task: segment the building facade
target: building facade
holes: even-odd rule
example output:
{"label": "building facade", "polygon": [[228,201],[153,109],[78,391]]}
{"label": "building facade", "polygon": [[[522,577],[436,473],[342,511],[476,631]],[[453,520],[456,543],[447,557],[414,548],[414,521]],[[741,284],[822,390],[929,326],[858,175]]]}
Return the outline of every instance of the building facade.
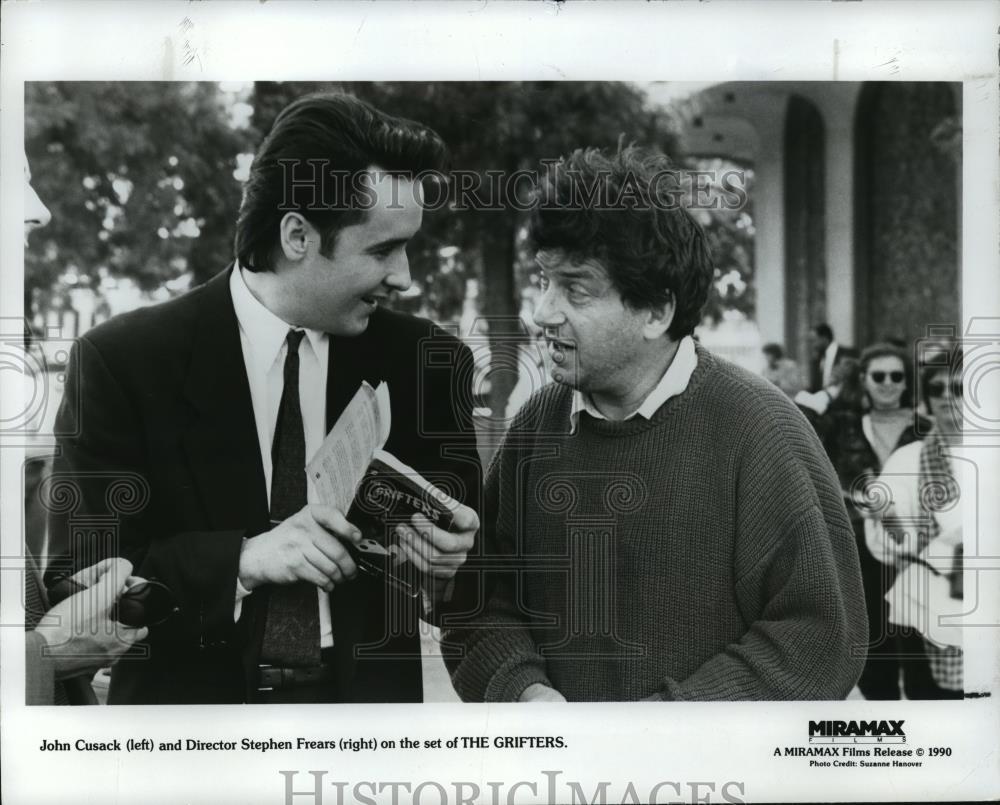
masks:
{"label": "building facade", "polygon": [[733,82],[707,86],[678,104],[682,127],[681,142],[686,156],[719,157],[754,168],[756,320],[762,342],[777,341],[802,364],[808,359],[808,330],[817,323],[828,322],[841,343],[858,347],[889,337],[912,343],[933,325],[960,323],[961,132],[962,84],[936,82]]}

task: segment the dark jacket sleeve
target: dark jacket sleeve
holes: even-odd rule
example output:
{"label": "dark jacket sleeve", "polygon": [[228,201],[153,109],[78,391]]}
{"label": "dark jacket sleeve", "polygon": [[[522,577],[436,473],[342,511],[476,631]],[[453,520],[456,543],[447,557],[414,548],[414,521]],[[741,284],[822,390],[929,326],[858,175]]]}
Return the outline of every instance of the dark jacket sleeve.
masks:
{"label": "dark jacket sleeve", "polygon": [[121,556],[132,562],[134,575],[160,580],[173,590],[181,611],[163,635],[197,646],[232,638],[237,571],[243,531],[171,533],[164,524],[166,507],[172,506],[151,478],[141,406],[125,389],[96,344],[85,336],[73,346],[67,368],[65,392],[56,420],[59,449],[51,477],[43,485],[42,499],[49,512],[50,570],[77,570],[109,556]]}

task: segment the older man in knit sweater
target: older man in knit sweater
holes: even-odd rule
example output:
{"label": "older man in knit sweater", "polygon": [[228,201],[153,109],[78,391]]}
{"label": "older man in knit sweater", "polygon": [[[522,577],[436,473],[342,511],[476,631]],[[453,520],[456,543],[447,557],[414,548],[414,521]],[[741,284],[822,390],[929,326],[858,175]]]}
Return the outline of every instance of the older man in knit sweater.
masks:
{"label": "older man in knit sweater", "polygon": [[703,233],[666,185],[669,162],[660,155],[630,147],[613,152],[577,151],[554,166],[541,186],[531,225],[544,288],[534,317],[546,336],[553,381],[522,406],[489,470],[484,504],[483,609],[446,632],[446,639],[462,645],[461,657],[449,661],[454,686],[465,701],[566,701],[830,699],[845,698],[861,673],[868,636],[857,553],[836,477],[810,425],[780,390],[708,352],[692,340],[714,271]]}

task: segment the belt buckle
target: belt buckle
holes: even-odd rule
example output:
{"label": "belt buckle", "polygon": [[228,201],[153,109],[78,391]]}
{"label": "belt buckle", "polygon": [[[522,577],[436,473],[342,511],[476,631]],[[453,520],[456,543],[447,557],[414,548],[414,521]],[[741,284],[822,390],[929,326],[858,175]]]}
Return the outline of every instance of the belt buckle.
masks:
{"label": "belt buckle", "polygon": [[258,666],[257,692],[270,692],[275,690],[275,686],[273,684],[269,686],[264,684],[267,671],[275,669],[275,666],[265,663],[259,663]]}
{"label": "belt buckle", "polygon": [[294,687],[300,685],[316,684],[322,682],[328,674],[332,673],[332,669],[327,663],[321,663],[317,666],[302,668],[294,668],[280,667],[265,663],[258,663],[257,692],[270,692],[279,688]]}

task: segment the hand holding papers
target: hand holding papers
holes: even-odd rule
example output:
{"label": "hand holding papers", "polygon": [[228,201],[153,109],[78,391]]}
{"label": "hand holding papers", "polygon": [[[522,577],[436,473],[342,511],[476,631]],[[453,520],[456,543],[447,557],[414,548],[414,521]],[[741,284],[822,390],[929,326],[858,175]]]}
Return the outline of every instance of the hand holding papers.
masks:
{"label": "hand holding papers", "polygon": [[239,560],[238,579],[243,588],[250,591],[263,584],[290,584],[300,581],[306,581],[329,592],[337,585],[357,575],[357,565],[345,546],[359,542],[361,538],[360,532],[350,524],[337,508],[321,505],[306,505],[291,517],[277,524],[270,530],[244,541]]}
{"label": "hand holding papers", "polygon": [[361,570],[381,576],[408,595],[417,595],[421,586],[420,573],[434,581],[429,592],[440,594],[438,580],[448,581],[464,562],[480,523],[474,511],[458,503],[383,448],[391,428],[389,389],[383,382],[375,389],[364,382],[306,469],[320,501],[347,513],[349,521],[358,527],[362,537],[351,553]]}

